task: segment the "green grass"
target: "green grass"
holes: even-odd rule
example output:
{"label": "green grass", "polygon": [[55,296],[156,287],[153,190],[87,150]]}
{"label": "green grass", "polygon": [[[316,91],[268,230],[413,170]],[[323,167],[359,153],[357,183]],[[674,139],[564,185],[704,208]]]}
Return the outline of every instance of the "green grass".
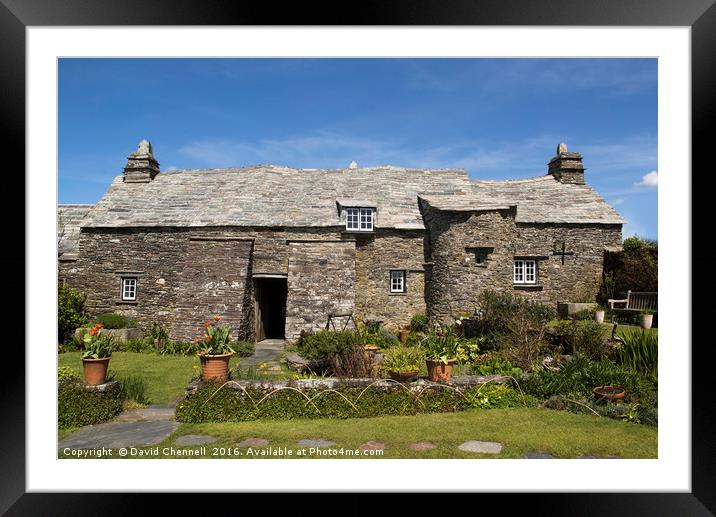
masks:
{"label": "green grass", "polygon": [[[146,383],[145,395],[151,404],[165,404],[171,402],[184,395],[185,388],[194,376],[194,366],[198,369],[200,365],[198,357],[192,356],[174,356],[126,352],[114,352],[109,365],[109,375],[115,374],[115,378],[138,377],[143,379]],[[81,375],[82,367],[80,352],[71,352],[58,355],[58,366],[68,366],[74,369]],[[232,357],[231,368],[240,358]]]}
{"label": "green grass", "polygon": [[[175,445],[175,439],[184,434],[203,434],[215,436],[218,440],[206,446],[206,454],[200,457],[235,458],[254,458],[262,456],[247,456],[245,448],[235,449],[237,443],[247,438],[265,438],[273,448],[281,447],[293,449],[295,458],[299,449],[297,441],[301,439],[324,439],[336,441],[334,448],[356,449],[367,441],[380,441],[387,444],[383,458],[520,458],[528,451],[545,451],[558,458],[573,458],[584,455],[615,456],[622,458],[657,458],[657,432],[655,428],[595,416],[543,409],[521,408],[498,410],[469,410],[465,412],[337,420],[327,419],[280,421],[260,421],[236,423],[182,424],[174,434],[155,448],[159,453],[157,457],[176,458],[162,449],[172,446],[176,449],[198,449],[198,447],[180,447]],[[498,441],[504,446],[500,455],[486,455],[462,452],[456,447],[467,440]],[[411,442],[431,441],[438,447],[428,451],[417,452],[407,447]],[[212,455],[215,447],[230,449],[231,453]],[[304,457],[337,458],[345,460],[345,456],[314,455]],[[140,448],[149,451],[153,447]]]}

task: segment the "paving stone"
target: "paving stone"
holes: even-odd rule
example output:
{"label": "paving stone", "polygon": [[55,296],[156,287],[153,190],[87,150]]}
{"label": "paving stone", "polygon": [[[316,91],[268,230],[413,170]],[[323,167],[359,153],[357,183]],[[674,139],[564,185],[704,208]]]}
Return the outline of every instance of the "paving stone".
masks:
{"label": "paving stone", "polygon": [[554,456],[546,452],[540,451],[531,451],[526,453],[523,457],[525,459],[554,459]]}
{"label": "paving stone", "polygon": [[427,441],[421,441],[417,442],[408,444],[410,448],[417,451],[421,451],[430,450],[436,448],[437,446],[431,442]]}
{"label": "paving stone", "polygon": [[238,447],[264,447],[268,446],[269,442],[268,440],[261,438],[249,438],[242,441],[237,444]]}
{"label": "paving stone", "polygon": [[488,454],[499,454],[502,449],[502,444],[495,442],[491,442],[477,441],[471,440],[473,441],[467,441],[461,444],[459,447],[460,450],[468,452]]}
{"label": "paving stone", "polygon": [[115,421],[133,422],[148,421],[175,420],[175,405],[152,405],[146,408],[136,408],[130,409],[119,414],[114,420]]}
{"label": "paving stone", "polygon": [[364,451],[379,450],[385,450],[385,443],[381,442],[374,441],[370,441],[365,443],[360,446],[360,450]]}
{"label": "paving stone", "polygon": [[336,442],[327,440],[319,439],[303,439],[298,441],[298,445],[304,447],[328,447],[336,444]]}
{"label": "paving stone", "polygon": [[217,440],[217,438],[212,436],[206,435],[201,435],[191,434],[181,436],[177,439],[175,443],[180,446],[201,445],[213,442]]}
{"label": "paving stone", "polygon": [[61,441],[59,445],[60,449],[69,448],[73,449],[106,447],[113,448],[154,445],[168,438],[178,427],[180,423],[173,421],[143,421],[141,422],[112,422],[84,427]]}

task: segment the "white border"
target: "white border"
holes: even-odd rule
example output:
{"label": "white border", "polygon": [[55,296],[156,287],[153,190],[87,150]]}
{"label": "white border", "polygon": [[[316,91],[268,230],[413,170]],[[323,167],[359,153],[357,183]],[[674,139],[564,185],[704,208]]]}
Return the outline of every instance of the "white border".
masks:
{"label": "white border", "polygon": [[[29,232],[27,242],[27,355],[34,367],[27,371],[27,491],[34,491],[336,490],[557,491],[690,491],[691,430],[690,357],[690,197],[690,28],[498,28],[231,28],[84,28],[32,27],[27,29],[27,217]],[[119,57],[261,56],[292,57],[326,56],[329,51],[331,56],[374,57],[659,57],[659,144],[660,338],[660,395],[659,460],[650,460],[267,460],[247,462],[200,460],[81,460],[56,460],[56,424],[54,326],[36,323],[53,321],[56,314],[56,212],[57,78],[57,58],[74,56]],[[102,474],[87,476],[88,470]]]}

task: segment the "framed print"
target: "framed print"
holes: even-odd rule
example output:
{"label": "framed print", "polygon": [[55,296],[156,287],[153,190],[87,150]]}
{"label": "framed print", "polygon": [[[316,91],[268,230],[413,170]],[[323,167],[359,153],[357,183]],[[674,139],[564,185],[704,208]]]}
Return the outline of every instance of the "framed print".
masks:
{"label": "framed print", "polygon": [[[515,492],[539,514],[670,514],[709,515],[715,508],[708,346],[697,344],[694,322],[703,320],[710,280],[692,292],[691,271],[707,270],[713,261],[707,246],[693,246],[707,188],[694,188],[706,169],[706,127],[712,121],[716,11],[712,1],[629,3],[416,3],[405,13],[397,4],[364,4],[349,25],[309,8],[270,13],[237,5],[213,9],[192,2],[143,4],[19,2],[4,0],[0,10],[2,34],[3,133],[11,186],[8,207],[26,191],[25,227],[17,224],[19,208],[9,209],[5,260],[14,301],[24,291],[25,362],[8,360],[3,385],[4,430],[1,509],[12,515],[93,512],[86,501],[99,502],[112,514],[139,507],[131,492],[376,492]],[[539,347],[552,345],[580,316],[592,320],[597,301],[604,307],[612,334],[594,343],[622,343],[613,358],[568,337],[549,355],[503,336],[539,334]],[[605,287],[605,271],[616,271],[627,236],[640,247],[662,245],[662,263],[650,280],[622,292]],[[567,362],[594,352],[583,368],[613,368],[610,386],[590,386],[588,400],[569,391],[548,393],[535,386]],[[494,288],[532,306],[555,306],[535,332],[533,312],[515,310],[493,347],[484,328],[486,299],[473,294]],[[59,354],[52,349],[58,289],[65,305],[79,288],[91,315],[58,328]],[[322,356],[323,337],[360,340],[350,355]],[[639,354],[628,376],[627,341],[636,338],[649,357]],[[453,424],[394,426],[389,418],[438,423],[443,411]],[[526,421],[509,424],[512,406],[499,406],[514,395]],[[420,380],[392,376],[394,370],[414,361]],[[8,344],[18,341],[14,309],[7,315]],[[341,444],[364,458],[328,457]],[[150,361],[168,362],[175,371],[157,375]],[[600,434],[632,440],[622,446],[600,442]],[[655,329],[637,330],[641,315],[652,316]],[[96,382],[82,369],[105,362]],[[519,433],[524,422],[539,430],[539,439]],[[582,427],[579,439],[566,438],[566,426]],[[643,250],[636,261],[644,270],[653,256]],[[463,406],[481,420],[460,420]],[[225,420],[255,422],[234,429]],[[251,449],[265,457],[241,461]],[[624,402],[603,401],[628,391]],[[656,353],[658,333],[668,344]],[[370,393],[377,382],[386,399]],[[311,423],[326,412],[336,418]]]}

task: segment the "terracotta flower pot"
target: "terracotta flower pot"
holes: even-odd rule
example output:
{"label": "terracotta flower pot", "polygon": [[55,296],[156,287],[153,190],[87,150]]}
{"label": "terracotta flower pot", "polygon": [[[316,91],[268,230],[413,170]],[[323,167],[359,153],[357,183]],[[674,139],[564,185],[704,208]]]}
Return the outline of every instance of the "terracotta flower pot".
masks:
{"label": "terracotta flower pot", "polygon": [[94,386],[105,383],[110,357],[96,359],[88,358],[82,358],[83,365],[84,381],[86,385]]}
{"label": "terracotta flower pot", "polygon": [[450,381],[452,374],[453,366],[457,361],[453,359],[448,361],[447,364],[438,360],[426,360],[429,379],[434,382],[441,382]]}
{"label": "terracotta flower pot", "polygon": [[413,381],[417,376],[419,374],[419,370],[416,369],[415,371],[405,372],[392,371],[388,371],[388,376],[392,379],[402,383],[409,382]]}
{"label": "terracotta flower pot", "polygon": [[402,329],[404,330],[399,330],[399,339],[401,343],[406,343],[411,332],[410,330]]}
{"label": "terracotta flower pot", "polygon": [[625,394],[624,388],[617,386],[598,386],[593,389],[593,393],[597,399],[601,399],[608,400],[612,401],[624,398]]}
{"label": "terracotta flower pot", "polygon": [[228,380],[229,361],[233,353],[226,353],[228,354],[212,355],[201,355],[200,357],[202,372],[202,379],[204,382],[211,381],[224,381]]}

